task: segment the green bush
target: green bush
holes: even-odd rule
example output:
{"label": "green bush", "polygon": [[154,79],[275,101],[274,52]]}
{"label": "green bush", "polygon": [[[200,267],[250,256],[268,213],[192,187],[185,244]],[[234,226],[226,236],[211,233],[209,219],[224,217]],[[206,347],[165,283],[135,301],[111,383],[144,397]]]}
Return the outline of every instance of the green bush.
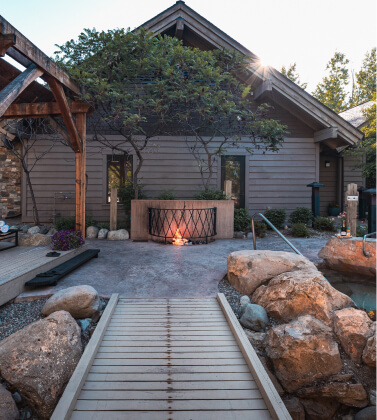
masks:
{"label": "green bush", "polygon": [[100,229],[105,229],[109,230],[110,228],[110,223],[97,223],[96,227],[98,227]]}
{"label": "green bush", "polygon": [[263,222],[259,221],[255,221],[254,224],[255,231],[256,237],[263,238],[265,237],[267,229],[267,225]]}
{"label": "green bush", "polygon": [[235,209],[234,212],[234,231],[245,231],[246,229],[250,224],[250,216],[247,209],[241,208],[243,209]]}
{"label": "green bush", "polygon": [[[125,214],[129,217],[130,216],[131,208],[131,200],[135,198],[135,193],[132,184],[121,187],[121,188],[118,189],[118,197],[120,202],[123,206]],[[145,199],[146,195],[143,191],[143,186],[139,184],[138,189],[138,199]]]}
{"label": "green bush", "polygon": [[368,233],[368,227],[365,223],[364,225],[358,225],[356,228],[356,236],[358,237],[362,237]]}
{"label": "green bush", "polygon": [[226,200],[225,193],[221,190],[210,189],[206,189],[206,190],[200,192],[194,196],[194,199],[199,200]]}
{"label": "green bush", "polygon": [[318,216],[320,217],[316,217],[313,221],[313,227],[315,230],[322,231],[328,231],[333,232],[336,230],[334,221],[331,218]]}
{"label": "green bush", "polygon": [[268,209],[264,212],[264,216],[278,229],[279,229],[283,228],[286,217],[286,210],[284,209]]}
{"label": "green bush", "polygon": [[[67,217],[61,217],[56,219],[54,224],[55,228],[57,231],[66,230],[74,230],[76,221],[75,216],[71,216]],[[97,221],[92,218],[91,216],[87,215],[85,217],[85,226],[86,228],[90,226],[97,226]]]}
{"label": "green bush", "polygon": [[161,200],[175,200],[176,198],[176,197],[175,193],[171,190],[162,190],[158,196],[158,199]]}
{"label": "green bush", "polygon": [[298,223],[307,225],[313,217],[312,211],[309,209],[305,207],[298,207],[290,214],[289,218],[289,222],[293,225]]}
{"label": "green bush", "polygon": [[291,228],[292,234],[295,237],[303,237],[307,238],[310,237],[310,233],[305,223],[293,223]]}

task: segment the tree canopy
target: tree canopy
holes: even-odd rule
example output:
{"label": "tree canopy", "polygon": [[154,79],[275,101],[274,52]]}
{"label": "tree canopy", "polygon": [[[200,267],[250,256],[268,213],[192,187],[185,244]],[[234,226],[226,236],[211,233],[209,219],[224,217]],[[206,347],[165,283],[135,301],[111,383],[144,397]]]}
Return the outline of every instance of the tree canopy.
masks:
{"label": "tree canopy", "polygon": [[305,90],[307,87],[307,83],[302,83],[299,75],[296,68],[296,63],[292,64],[291,63],[288,67],[282,66],[280,72],[285,76],[295,83],[300,87]]}
{"label": "tree canopy", "polygon": [[85,89],[84,99],[91,103],[97,111],[96,118],[124,136],[124,150],[133,150],[138,157],[138,166],[134,172],[134,188],[137,195],[137,177],[144,159],[143,152],[153,136],[178,134],[193,136],[196,140],[189,147],[197,161],[205,189],[209,186],[215,157],[224,153],[228,144],[236,148],[242,143],[250,153],[256,148],[277,151],[286,133],[286,127],[268,116],[269,107],[265,105],[257,107],[252,103],[252,97],[249,93],[250,88],[240,83],[240,76],[247,71],[247,58],[235,52],[224,50],[203,51],[185,46],[178,39],[165,36],[152,37],[150,33],[143,30],[136,32],[120,29],[103,32],[85,29],[76,41],[72,40],[58,47],[56,59]]}

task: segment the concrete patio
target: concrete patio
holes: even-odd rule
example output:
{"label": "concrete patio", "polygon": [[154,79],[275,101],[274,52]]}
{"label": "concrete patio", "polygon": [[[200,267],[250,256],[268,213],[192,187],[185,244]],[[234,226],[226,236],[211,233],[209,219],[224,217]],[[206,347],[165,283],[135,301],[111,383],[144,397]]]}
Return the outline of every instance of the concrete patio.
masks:
{"label": "concrete patio", "polygon": [[[101,251],[98,258],[91,261],[59,281],[58,286],[44,290],[49,294],[59,289],[81,284],[91,285],[103,296],[109,296],[113,293],[119,293],[126,297],[143,298],[152,298],[169,297],[173,298],[198,297],[214,297],[218,291],[218,283],[226,273],[226,259],[228,254],[234,251],[252,249],[252,240],[233,239],[225,240],[219,240],[207,245],[179,247],[159,244],[153,242],[111,241],[95,239],[86,241],[90,248],[99,248]],[[319,262],[317,254],[327,241],[327,238],[291,239],[291,241],[297,249],[314,262]],[[282,240],[271,236],[257,241],[258,249],[266,249],[284,251],[291,250]],[[39,294],[43,289],[35,289]]]}

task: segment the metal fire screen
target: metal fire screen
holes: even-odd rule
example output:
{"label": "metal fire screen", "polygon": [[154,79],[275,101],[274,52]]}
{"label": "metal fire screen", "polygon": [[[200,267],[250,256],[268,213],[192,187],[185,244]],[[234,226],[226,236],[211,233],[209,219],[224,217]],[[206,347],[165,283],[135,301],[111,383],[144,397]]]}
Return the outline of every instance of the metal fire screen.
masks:
{"label": "metal fire screen", "polygon": [[164,243],[169,243],[173,240],[178,228],[183,238],[187,239],[194,243],[202,243],[203,239],[206,243],[217,234],[216,229],[216,220],[217,208],[193,209],[167,209],[149,208],[149,235],[163,239]]}

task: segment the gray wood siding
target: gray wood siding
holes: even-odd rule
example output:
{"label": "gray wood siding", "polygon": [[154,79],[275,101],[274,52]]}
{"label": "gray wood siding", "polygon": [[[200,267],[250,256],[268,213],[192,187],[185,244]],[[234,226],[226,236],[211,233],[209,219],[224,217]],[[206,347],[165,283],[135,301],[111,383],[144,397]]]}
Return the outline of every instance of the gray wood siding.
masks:
{"label": "gray wood siding", "polygon": [[[330,202],[334,200],[337,201],[337,158],[332,156],[326,156],[320,155],[320,175],[319,182],[325,185],[320,188],[320,212],[321,216],[328,216],[328,206]],[[330,167],[325,167],[325,161],[330,161]]]}
{"label": "gray wood siding", "polygon": [[357,183],[358,187],[365,186],[365,180],[362,176],[362,172],[360,168],[354,168],[361,160],[361,158],[344,155],[343,159],[344,163],[344,192],[346,192],[348,184],[353,183]]}

